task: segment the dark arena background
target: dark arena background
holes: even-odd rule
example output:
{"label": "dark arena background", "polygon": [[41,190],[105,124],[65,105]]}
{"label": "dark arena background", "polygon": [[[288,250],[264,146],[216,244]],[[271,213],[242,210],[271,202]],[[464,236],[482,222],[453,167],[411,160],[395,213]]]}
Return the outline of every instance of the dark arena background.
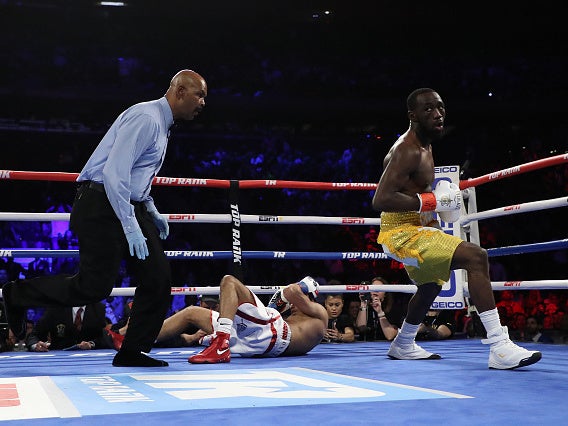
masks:
{"label": "dark arena background", "polygon": [[[543,361],[517,371],[487,370],[487,347],[467,327],[468,308],[456,310],[456,333],[451,340],[424,343],[423,347],[442,353],[442,361],[391,361],[386,357],[389,341],[322,344],[303,357],[275,359],[234,358],[229,365],[194,366],[186,358],[201,347],[156,348],[151,351],[170,362],[170,369],[112,369],[112,350],[34,353],[10,342],[3,319],[0,365],[0,419],[8,424],[98,424],[119,419],[172,424],[344,424],[427,425],[446,421],[456,424],[545,424],[566,421],[563,405],[568,386],[568,255],[566,216],[568,184],[568,136],[565,115],[568,37],[562,2],[469,2],[242,0],[182,1],[0,0],[0,273],[0,284],[7,280],[77,270],[77,257],[11,256],[12,250],[74,250],[78,243],[64,221],[5,219],[12,213],[69,213],[76,189],[72,179],[14,178],[14,172],[78,173],[116,116],[131,104],[162,97],[171,78],[179,69],[194,69],[206,79],[209,91],[204,111],[192,122],[174,126],[160,177],[229,181],[290,181],[344,184],[345,190],[334,188],[260,187],[239,191],[238,215],[257,215],[267,223],[281,216],[339,217],[341,223],[240,224],[239,251],[281,253],[283,258],[246,257],[239,272],[250,286],[281,286],[311,274],[324,284],[355,285],[379,275],[392,284],[408,284],[408,277],[398,262],[388,259],[303,257],[286,259],[285,253],[381,253],[371,219],[379,216],[370,205],[375,188],[356,184],[378,182],[385,154],[399,135],[407,130],[406,96],[417,87],[432,87],[443,97],[447,110],[445,137],[432,146],[437,166],[458,166],[460,182],[486,175],[500,181],[476,187],[477,212],[509,206],[521,214],[500,215],[479,221],[479,244],[490,251],[491,273],[498,305],[522,307],[509,313],[509,330],[514,329],[516,315],[539,316],[552,343],[522,342],[523,347],[543,352]],[[151,193],[160,212],[199,215],[231,215],[228,187],[155,185]],[[236,253],[231,222],[172,222],[164,247],[167,252]],[[172,258],[173,287],[216,287],[223,275],[234,272],[234,257]],[[129,296],[111,296],[105,302],[110,322],[121,321]],[[170,313],[200,300],[193,294],[173,296]],[[550,166],[519,173],[518,166],[554,159]],[[525,207],[538,200],[557,200],[555,207]],[[125,272],[116,287],[136,287]],[[503,256],[500,247],[532,247]],[[31,322],[41,317],[42,309],[29,309]],[[533,246],[540,242],[555,242],[544,251]],[[540,289],[524,285],[549,279]]]}

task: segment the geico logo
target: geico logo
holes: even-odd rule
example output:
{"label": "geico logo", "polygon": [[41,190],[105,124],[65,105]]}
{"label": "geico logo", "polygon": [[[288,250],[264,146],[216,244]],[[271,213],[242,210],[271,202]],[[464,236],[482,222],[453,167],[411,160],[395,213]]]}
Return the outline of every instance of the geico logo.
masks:
{"label": "geico logo", "polygon": [[451,301],[447,301],[449,302],[436,302],[432,303],[431,307],[435,309],[459,309],[464,308],[464,304],[463,302],[455,301],[457,302]]}
{"label": "geico logo", "polygon": [[458,170],[458,166],[438,166],[440,167],[435,167],[435,173],[442,173],[457,172]]}
{"label": "geico logo", "polygon": [[345,224],[363,224],[365,223],[365,219],[363,218],[345,217],[343,218],[342,219],[342,223]]}

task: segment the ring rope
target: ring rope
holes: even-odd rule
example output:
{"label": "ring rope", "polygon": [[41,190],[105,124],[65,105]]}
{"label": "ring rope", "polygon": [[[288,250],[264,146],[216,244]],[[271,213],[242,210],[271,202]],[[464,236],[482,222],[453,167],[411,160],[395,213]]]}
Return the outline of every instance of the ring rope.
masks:
{"label": "ring rope", "polygon": [[[239,185],[239,189],[257,189],[261,188],[292,189],[331,190],[375,190],[378,183],[337,182],[314,182],[279,180],[241,180],[237,181]],[[58,172],[44,172],[0,170],[0,179],[11,180],[54,181],[75,182],[79,175],[78,173]],[[170,177],[155,177],[151,185],[164,186],[199,187],[224,188],[230,188],[231,184],[231,180],[225,180],[198,178]]]}
{"label": "ring rope", "polygon": [[472,178],[465,180],[459,181],[459,188],[464,189],[481,185],[488,182],[502,179],[532,171],[561,164],[568,162],[568,153],[542,159],[505,169],[487,174],[476,178]]}
{"label": "ring rope", "polygon": [[487,249],[488,255],[490,257],[494,257],[515,254],[520,254],[537,252],[558,250],[568,248],[568,239],[564,239],[562,240],[557,240],[553,241],[512,246],[497,248]]}
{"label": "ring rope", "polygon": [[[301,252],[279,251],[242,251],[243,257],[251,259],[278,259],[301,260],[342,260],[389,259],[389,256],[381,252]],[[553,241],[487,249],[488,256],[490,257],[558,250],[568,248],[568,239]],[[79,250],[64,250],[4,249],[0,248],[0,257],[27,258],[34,257],[57,258],[74,258],[79,256]],[[164,252],[168,258],[181,259],[208,259],[219,260],[231,258],[231,251],[179,250],[168,250]]]}
{"label": "ring rope", "polygon": [[[380,225],[380,218],[350,217],[305,216],[256,215],[240,214],[241,223],[250,224],[307,224],[330,225]],[[180,213],[176,214],[161,214],[170,223],[231,223],[233,217],[229,214],[209,214]],[[10,212],[0,212],[0,221],[69,221],[70,217],[70,213],[32,213]]]}
{"label": "ring rope", "polygon": [[471,222],[489,218],[493,218],[502,216],[548,209],[568,206],[568,197],[559,197],[559,198],[537,201],[519,204],[497,208],[481,212],[464,215],[459,221],[463,227]]}
{"label": "ring rope", "polygon": [[[416,292],[417,288],[415,284],[398,284],[376,285],[349,284],[345,285],[319,285],[319,294],[352,293],[385,292],[406,293],[411,294]],[[494,282],[491,283],[493,290],[543,290],[566,289],[568,285],[568,280],[537,280],[535,281],[516,281]],[[170,295],[220,295],[220,287],[216,286],[205,286],[201,287],[194,286],[190,287],[172,287]],[[260,286],[247,286],[254,294],[271,294],[286,286],[270,285],[264,285]],[[117,297],[131,297],[135,295],[136,287],[121,287],[112,289],[110,296]],[[465,296],[468,297],[469,293],[466,285],[464,289]]]}
{"label": "ring rope", "polygon": [[[302,189],[327,190],[375,190],[378,183],[363,183],[343,182],[345,183],[292,181],[286,180],[241,180],[238,187],[245,189],[270,187],[275,188]],[[477,186],[485,183],[568,162],[568,153],[542,159],[494,172],[475,178],[470,178],[459,182],[460,189],[464,189]],[[0,179],[13,180],[65,181],[70,182],[76,181],[79,173],[57,172],[43,172],[0,170]],[[173,177],[155,177],[152,185],[181,186],[196,186],[222,188],[229,188],[231,180]]]}
{"label": "ring rope", "polygon": [[[279,251],[242,251],[243,258],[254,259],[320,260],[363,260],[390,259],[385,253],[379,252],[301,252]],[[79,257],[79,250],[45,250],[23,249],[0,249],[0,257],[25,258],[74,258]],[[217,260],[232,259],[233,251],[215,251],[197,250],[189,251],[181,250],[177,251],[173,250],[163,251],[168,258],[179,259],[206,259]]]}

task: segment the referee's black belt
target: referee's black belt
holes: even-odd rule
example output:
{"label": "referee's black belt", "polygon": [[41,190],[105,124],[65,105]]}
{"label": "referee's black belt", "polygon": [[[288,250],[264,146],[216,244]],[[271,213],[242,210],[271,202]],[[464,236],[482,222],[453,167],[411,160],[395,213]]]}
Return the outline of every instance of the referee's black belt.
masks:
{"label": "referee's black belt", "polygon": [[[85,187],[96,191],[102,193],[106,194],[104,187],[105,186],[101,183],[96,182],[92,181],[83,181],[79,182],[80,187]],[[134,205],[135,206],[143,205],[143,201],[138,201],[130,200],[130,203]]]}
{"label": "referee's black belt", "polygon": [[105,193],[104,185],[102,183],[98,183],[93,181],[83,181],[79,183],[81,187],[86,187],[102,193]]}

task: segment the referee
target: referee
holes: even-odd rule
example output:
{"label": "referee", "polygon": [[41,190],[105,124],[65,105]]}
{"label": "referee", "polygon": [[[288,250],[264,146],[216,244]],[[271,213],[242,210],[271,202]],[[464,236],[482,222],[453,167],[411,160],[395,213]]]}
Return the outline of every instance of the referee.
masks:
{"label": "referee", "polygon": [[74,275],[44,276],[28,280],[19,280],[6,283],[2,290],[9,325],[17,338],[23,338],[25,331],[25,314],[28,306],[79,306],[103,300],[110,295],[119,273],[121,261],[125,258],[137,284],[128,330],[120,350],[113,359],[113,365],[119,367],[145,367],[168,366],[167,362],[147,357],[159,332],[169,307],[171,288],[171,269],[160,242],[170,234],[167,220],[159,214],[150,195],[152,181],[161,168],[166,152],[170,127],[178,120],[191,120],[204,109],[208,89],[205,80],[198,73],[186,69],[178,72],[172,79],[164,96],[158,99],[133,105],[119,115],[90,157],[77,179],[78,187],[70,218],[70,229],[78,235],[80,260],[78,273]]}

